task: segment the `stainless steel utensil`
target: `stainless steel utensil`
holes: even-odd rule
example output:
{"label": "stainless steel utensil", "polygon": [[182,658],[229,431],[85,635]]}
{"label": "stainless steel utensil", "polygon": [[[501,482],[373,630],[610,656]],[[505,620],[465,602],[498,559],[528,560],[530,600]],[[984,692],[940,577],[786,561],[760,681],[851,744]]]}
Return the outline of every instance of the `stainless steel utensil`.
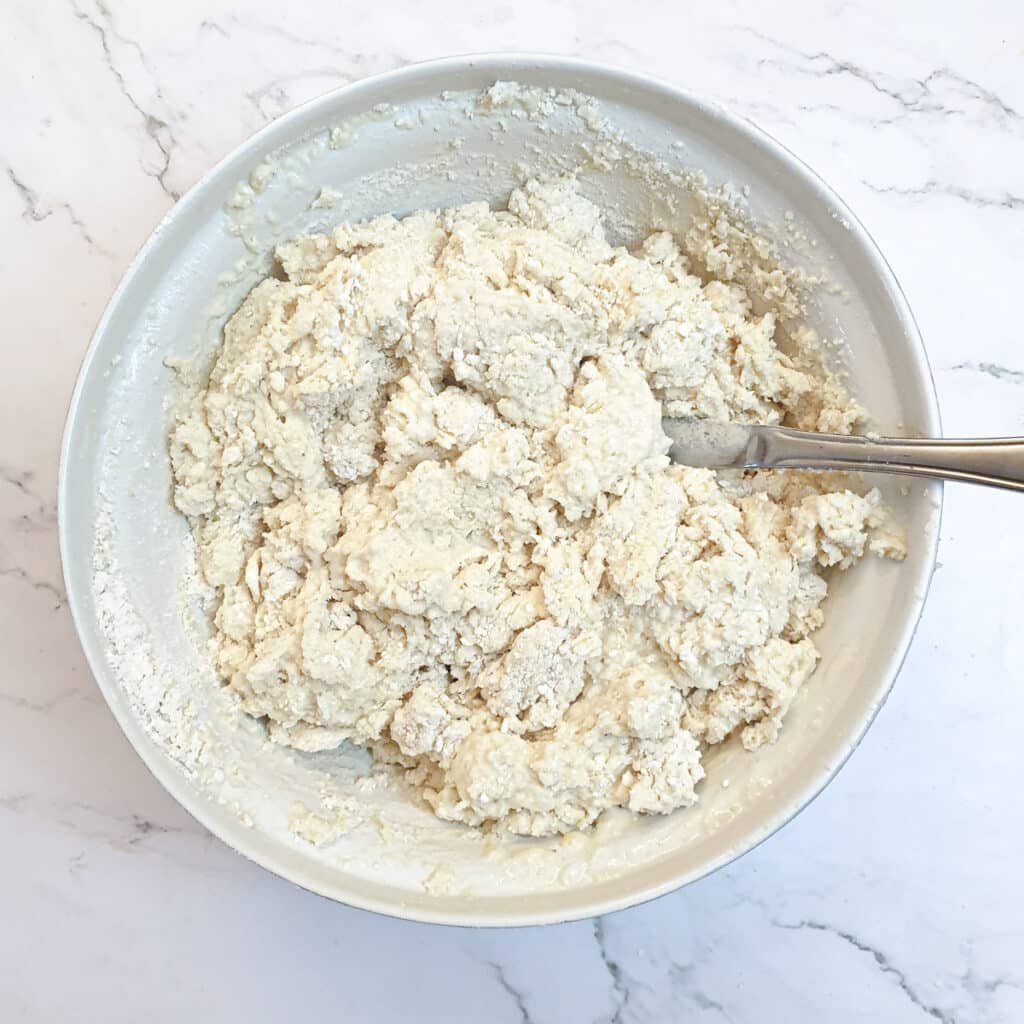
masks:
{"label": "stainless steel utensil", "polygon": [[956,439],[871,437],[815,433],[779,426],[754,426],[689,419],[665,419],[662,427],[672,442],[669,456],[680,464],[714,468],[788,468],[882,472],[969,482],[1024,492],[1024,438]]}

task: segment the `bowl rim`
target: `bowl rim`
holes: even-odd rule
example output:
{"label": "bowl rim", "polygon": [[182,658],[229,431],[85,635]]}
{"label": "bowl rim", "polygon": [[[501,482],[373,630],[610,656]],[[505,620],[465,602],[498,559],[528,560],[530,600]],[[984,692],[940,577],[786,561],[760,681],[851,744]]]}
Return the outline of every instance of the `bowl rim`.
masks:
{"label": "bowl rim", "polygon": [[[694,869],[679,872],[660,884],[641,886],[618,898],[582,898],[576,907],[555,911],[446,911],[422,909],[352,891],[344,885],[320,886],[245,843],[224,838],[201,796],[164,752],[143,742],[142,724],[113,698],[120,689],[83,629],[88,616],[79,593],[81,584],[67,558],[69,547],[68,464],[79,421],[81,395],[94,364],[99,343],[129,285],[169,225],[198,203],[208,183],[228,164],[251,151],[258,152],[269,138],[341,98],[356,99],[360,92],[468,68],[493,70],[496,78],[514,79],[518,70],[570,72],[626,86],[692,108],[724,123],[784,166],[787,173],[842,218],[878,280],[885,284],[905,339],[924,402],[924,416],[932,436],[941,436],[941,423],[934,379],[920,332],[899,281],[871,235],[841,197],[801,159],[755,123],[728,110],[717,102],[652,75],[626,70],[607,63],[540,52],[471,53],[421,61],[353,81],[312,98],[267,123],[223,156],[166,212],[124,271],[94,329],[73,386],[61,442],[57,487],[59,549],[68,607],[89,668],[122,731],[150,772],[178,804],[224,844],[257,865],[307,891],[344,905],[418,923],[481,927],[511,927],[550,924],[586,919],[649,902],[712,874],[756,848],[799,815],[827,787],[859,745],[892,690],[916,632],[934,573],[940,536],[943,501],[941,480],[927,485],[935,510],[925,535],[916,540],[928,545],[911,607],[872,700],[829,762],[806,780],[795,799],[739,843]],[[586,92],[585,76],[578,88]]]}

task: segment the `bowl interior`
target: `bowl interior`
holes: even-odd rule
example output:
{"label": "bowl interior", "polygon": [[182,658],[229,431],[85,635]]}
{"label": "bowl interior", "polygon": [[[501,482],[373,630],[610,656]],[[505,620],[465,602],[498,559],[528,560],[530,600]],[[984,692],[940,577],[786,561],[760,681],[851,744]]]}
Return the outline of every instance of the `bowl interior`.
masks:
{"label": "bowl interior", "polygon": [[[603,159],[591,130],[594,109],[630,143],[671,163],[704,170],[711,182],[749,186],[752,215],[763,222],[787,226],[791,258],[827,272],[831,286],[819,290],[809,320],[822,334],[844,340],[852,387],[884,433],[938,433],[934,395],[919,339],[899,291],[873,245],[837,200],[800,163],[751,127],[663,86],[630,75],[555,59],[501,57],[422,64],[357,84],[309,104],[268,127],[224,161],[173,210],[132,266],[100,324],[81,375],[68,422],[61,483],[61,541],[69,597],[87,655],[114,713],[146,762],[178,800],[230,845],[294,882],[352,904],[423,920],[481,924],[511,924],[566,919],[634,903],[704,874],[759,842],[815,795],[849,754],[891,686],[918,617],[934,559],[939,490],[879,481],[909,533],[909,556],[901,566],[870,559],[835,582],[820,634],[821,664],[792,709],[778,743],[749,755],[729,743],[709,757],[700,805],[663,819],[610,815],[591,837],[497,842],[440,822],[399,793],[359,788],[360,753],[302,756],[267,744],[259,727],[234,713],[204,654],[202,612],[181,581],[192,569],[188,527],[169,502],[170,477],[165,445],[169,408],[181,386],[164,360],[208,361],[224,320],[269,266],[267,254],[277,240],[340,221],[482,199],[501,204],[526,168],[578,165],[585,190],[613,213],[608,228],[625,243],[653,228],[684,229],[694,206],[683,190],[665,199],[622,147]],[[552,101],[539,115],[535,99],[481,107],[477,94],[497,80],[582,91],[598,101],[595,109]],[[298,802],[316,817],[326,807],[349,818],[346,832],[320,848],[292,833]]]}

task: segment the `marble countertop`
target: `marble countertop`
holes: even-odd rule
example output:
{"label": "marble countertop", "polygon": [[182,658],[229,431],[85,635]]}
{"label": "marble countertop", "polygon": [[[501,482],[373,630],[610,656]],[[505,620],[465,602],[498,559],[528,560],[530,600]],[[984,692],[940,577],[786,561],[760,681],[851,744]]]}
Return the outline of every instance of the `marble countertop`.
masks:
{"label": "marble countertop", "polygon": [[1024,434],[1024,350],[1019,304],[1024,276],[1024,9],[1017,0],[982,0],[942,10],[927,2],[793,2],[765,17],[759,4],[724,1],[682,14],[680,3],[539,2],[380,4],[93,0],[23,0],[0,14],[0,92],[7,100],[0,139],[0,223],[7,239],[2,281],[4,373],[0,385],[0,780],[0,999],[7,1021],[202,1021],[308,1019],[531,1022],[762,1021],[1012,1022],[1024,1020],[1024,804],[1018,780],[1024,768],[1024,553],[1020,496],[965,487],[948,487],[939,568],[917,638],[895,690],[861,747],[826,793],[780,834],[723,872],[652,904],[596,920],[537,930],[480,932],[413,925],[333,905],[262,872],[211,837],[158,786],[122,736],[86,668],[64,603],[57,554],[54,495],[60,430],[73,379],[95,321],[135,250],[170,206],[208,166],[267,120],[325,89],[417,59],[473,50],[547,49],[646,71],[714,97],[766,128],[821,173],[864,219],[903,283],[929,348],[947,434]]}

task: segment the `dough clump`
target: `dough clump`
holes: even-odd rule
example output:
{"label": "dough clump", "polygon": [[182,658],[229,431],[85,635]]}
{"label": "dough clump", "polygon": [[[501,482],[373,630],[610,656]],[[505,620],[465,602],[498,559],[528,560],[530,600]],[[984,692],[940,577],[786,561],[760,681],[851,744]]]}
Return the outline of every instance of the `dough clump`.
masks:
{"label": "dough clump", "polygon": [[[821,625],[828,567],[848,568],[864,553],[884,515],[877,492],[857,493],[848,479],[806,474],[724,474],[669,464],[662,415],[850,430],[862,414],[837,383],[806,359],[780,351],[774,313],[757,312],[741,285],[700,278],[672,235],[654,233],[634,252],[607,244],[598,208],[568,179],[526,183],[499,212],[483,203],[339,227],[278,246],[279,273],[255,287],[228,323],[208,381],[180,415],[169,437],[177,506],[192,522],[202,573],[219,598],[214,621],[216,667],[250,714],[265,719],[272,740],[316,752],[350,741],[399,767],[440,818],[535,836],[587,827],[608,807],[663,814],[695,802],[703,750],[737,732],[748,749],[772,740],[818,657],[811,635]],[[898,557],[901,543],[887,532],[877,546]]]}

